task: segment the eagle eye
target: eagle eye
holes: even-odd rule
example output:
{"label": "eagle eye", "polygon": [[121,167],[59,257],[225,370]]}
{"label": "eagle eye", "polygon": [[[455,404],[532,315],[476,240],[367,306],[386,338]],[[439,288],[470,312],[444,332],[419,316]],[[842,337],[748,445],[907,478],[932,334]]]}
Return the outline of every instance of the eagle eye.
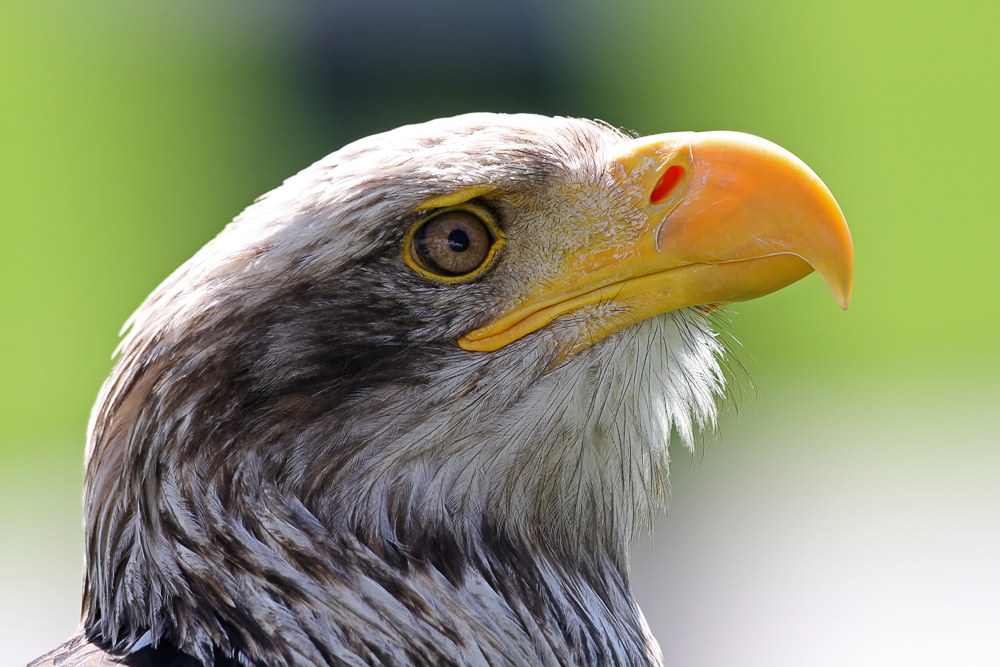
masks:
{"label": "eagle eye", "polygon": [[411,264],[423,274],[441,278],[466,278],[476,273],[488,264],[498,244],[490,225],[480,212],[464,208],[448,208],[421,220],[409,236],[407,254]]}

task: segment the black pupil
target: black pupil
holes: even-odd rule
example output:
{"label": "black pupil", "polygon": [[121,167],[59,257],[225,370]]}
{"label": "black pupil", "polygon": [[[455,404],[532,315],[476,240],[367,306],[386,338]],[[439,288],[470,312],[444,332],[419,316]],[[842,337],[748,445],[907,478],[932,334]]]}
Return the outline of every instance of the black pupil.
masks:
{"label": "black pupil", "polygon": [[467,250],[470,244],[470,240],[468,234],[464,231],[460,229],[453,229],[448,236],[448,242],[450,249],[456,252],[463,252]]}

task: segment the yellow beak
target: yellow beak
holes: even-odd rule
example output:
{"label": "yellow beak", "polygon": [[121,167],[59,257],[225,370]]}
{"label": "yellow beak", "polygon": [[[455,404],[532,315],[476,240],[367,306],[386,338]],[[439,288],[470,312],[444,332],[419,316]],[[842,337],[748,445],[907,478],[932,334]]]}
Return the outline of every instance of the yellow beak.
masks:
{"label": "yellow beak", "polygon": [[691,306],[743,301],[767,295],[817,270],[841,307],[846,309],[851,299],[853,251],[849,230],[837,202],[821,180],[803,162],[781,147],[755,136],[733,132],[664,134],[632,140],[618,145],[608,164],[617,189],[639,212],[637,224],[622,238],[609,238],[592,230],[581,230],[581,235],[594,240],[564,259],[557,279],[535,289],[522,305],[457,341],[466,350],[492,351],[541,328],[560,315],[591,304],[613,302],[624,305],[621,314],[573,350],[581,349],[620,329],[663,312]]}

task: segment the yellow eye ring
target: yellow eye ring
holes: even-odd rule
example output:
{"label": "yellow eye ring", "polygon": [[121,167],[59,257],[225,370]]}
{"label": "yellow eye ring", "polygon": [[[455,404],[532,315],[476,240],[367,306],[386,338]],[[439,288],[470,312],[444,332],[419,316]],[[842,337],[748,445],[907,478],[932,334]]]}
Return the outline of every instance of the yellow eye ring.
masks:
{"label": "yellow eye ring", "polygon": [[506,242],[490,214],[483,208],[467,203],[441,208],[417,220],[409,229],[404,239],[403,257],[405,262],[420,275],[438,282],[449,283],[459,283],[468,281],[482,274],[491,264],[495,255]]}

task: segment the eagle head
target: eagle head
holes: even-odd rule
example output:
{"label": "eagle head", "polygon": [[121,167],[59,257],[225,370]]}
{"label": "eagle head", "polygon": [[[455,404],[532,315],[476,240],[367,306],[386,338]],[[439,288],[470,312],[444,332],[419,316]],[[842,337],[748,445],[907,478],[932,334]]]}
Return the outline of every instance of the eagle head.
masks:
{"label": "eagle head", "polygon": [[526,115],[471,114],[397,129],[352,143],[309,167],[254,203],[156,289],[129,320],[117,360],[92,413],[87,451],[84,628],[87,641],[115,656],[170,650],[206,665],[659,664],[659,651],[632,596],[627,572],[628,542],[664,503],[670,434],[690,448],[695,431],[713,422],[724,387],[720,344],[706,314],[717,305],[767,295],[817,269],[843,308],[849,301],[853,260],[849,232],[833,196],[803,162],[767,141],[735,132],[683,133],[634,138],[600,122]]}

